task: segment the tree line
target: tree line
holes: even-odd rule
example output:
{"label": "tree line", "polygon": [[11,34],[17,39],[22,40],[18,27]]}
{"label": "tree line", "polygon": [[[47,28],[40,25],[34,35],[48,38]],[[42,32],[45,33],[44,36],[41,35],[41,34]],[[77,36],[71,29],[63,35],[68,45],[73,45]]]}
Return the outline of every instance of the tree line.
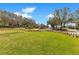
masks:
{"label": "tree line", "polygon": [[17,15],[13,13],[7,11],[1,10],[0,11],[0,27],[4,27],[11,28],[21,27],[30,29],[35,28],[46,28],[46,25],[42,24],[38,24],[31,18],[26,18],[19,15]]}
{"label": "tree line", "polygon": [[38,24],[35,22],[36,21],[31,18],[26,18],[19,15],[19,16],[15,14],[4,10],[0,10],[0,27],[4,27],[15,28],[20,27],[32,29],[33,28],[45,29],[49,27],[48,25],[50,25],[52,29],[58,30],[57,29],[63,30],[61,29],[66,28],[66,23],[68,22],[74,23],[72,22],[74,22],[78,25],[74,28],[79,29],[79,9],[78,9],[73,12],[71,12],[71,10],[67,7],[63,7],[65,8],[60,9],[62,8],[55,9],[52,15],[54,17],[50,17],[47,22],[47,25],[42,24]]}

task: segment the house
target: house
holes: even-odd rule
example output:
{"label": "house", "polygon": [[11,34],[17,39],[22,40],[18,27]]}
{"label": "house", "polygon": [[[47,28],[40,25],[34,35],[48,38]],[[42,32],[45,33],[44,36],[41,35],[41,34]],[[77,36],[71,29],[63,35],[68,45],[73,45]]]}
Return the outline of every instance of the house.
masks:
{"label": "house", "polygon": [[64,25],[67,27],[74,27],[74,29],[77,25],[77,22],[68,22]]}

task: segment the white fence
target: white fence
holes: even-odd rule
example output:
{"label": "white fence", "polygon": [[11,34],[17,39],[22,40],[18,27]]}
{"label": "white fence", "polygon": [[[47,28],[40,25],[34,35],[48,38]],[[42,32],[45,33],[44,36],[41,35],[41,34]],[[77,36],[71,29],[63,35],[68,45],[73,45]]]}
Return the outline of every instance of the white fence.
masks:
{"label": "white fence", "polygon": [[69,31],[65,33],[74,37],[77,36],[75,37],[79,37],[79,30],[67,30]]}

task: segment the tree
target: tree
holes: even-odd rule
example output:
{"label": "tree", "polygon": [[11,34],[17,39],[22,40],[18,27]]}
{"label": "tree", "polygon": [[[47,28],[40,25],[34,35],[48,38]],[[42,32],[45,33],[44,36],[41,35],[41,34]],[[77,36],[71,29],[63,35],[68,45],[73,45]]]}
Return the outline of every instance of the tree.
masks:
{"label": "tree", "polygon": [[38,26],[35,21],[31,19],[25,18],[22,22],[22,26],[26,28],[37,28]]}
{"label": "tree", "polygon": [[41,29],[45,29],[49,27],[48,26],[44,24],[40,24],[39,28]]}
{"label": "tree", "polygon": [[48,25],[51,25],[52,29],[55,29],[55,25],[53,24],[53,20],[54,19],[50,18],[49,19],[47,22]]}
{"label": "tree", "polygon": [[63,12],[63,25],[65,28],[66,20],[68,20],[69,8],[67,7],[66,6],[62,12]]}
{"label": "tree", "polygon": [[50,18],[48,21],[48,25],[49,23],[52,27],[52,28],[57,30],[57,25],[60,25],[61,24],[61,20],[57,17],[55,16],[54,18]]}
{"label": "tree", "polygon": [[65,7],[64,9],[56,9],[54,12],[54,18],[53,19],[48,21],[48,23],[53,24],[51,26],[54,28],[55,25],[57,28],[57,25],[61,25],[60,29],[61,27],[61,31],[64,25],[65,28],[65,21],[67,20],[68,16],[68,12],[69,8]]}
{"label": "tree", "polygon": [[78,8],[75,12],[75,16],[78,20],[79,18],[79,10]]}
{"label": "tree", "polygon": [[58,24],[59,25],[61,25],[62,21],[61,23],[61,9],[56,9],[54,13],[54,17],[49,19],[48,23],[55,29],[57,29]]}
{"label": "tree", "polygon": [[72,22],[76,21],[76,20],[73,13],[71,13],[70,15],[69,13],[69,17],[67,21],[68,22]]}
{"label": "tree", "polygon": [[62,29],[63,20],[62,19],[62,9],[56,9],[54,15],[57,20],[55,21],[59,20],[58,21],[59,24],[57,24],[62,26],[60,28]]}

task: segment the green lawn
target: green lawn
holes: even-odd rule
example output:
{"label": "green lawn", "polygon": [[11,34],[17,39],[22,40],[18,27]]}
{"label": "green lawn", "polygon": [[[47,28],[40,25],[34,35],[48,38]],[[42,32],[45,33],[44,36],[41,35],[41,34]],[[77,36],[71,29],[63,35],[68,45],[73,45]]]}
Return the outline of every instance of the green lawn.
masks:
{"label": "green lawn", "polygon": [[24,55],[22,54],[27,55],[29,54],[30,55],[39,55],[39,54],[43,55],[56,54],[61,54],[59,55],[64,54],[79,54],[79,38],[72,37],[62,33],[50,32],[8,32],[4,33],[0,33],[0,52],[1,56],[2,54],[17,55]]}

